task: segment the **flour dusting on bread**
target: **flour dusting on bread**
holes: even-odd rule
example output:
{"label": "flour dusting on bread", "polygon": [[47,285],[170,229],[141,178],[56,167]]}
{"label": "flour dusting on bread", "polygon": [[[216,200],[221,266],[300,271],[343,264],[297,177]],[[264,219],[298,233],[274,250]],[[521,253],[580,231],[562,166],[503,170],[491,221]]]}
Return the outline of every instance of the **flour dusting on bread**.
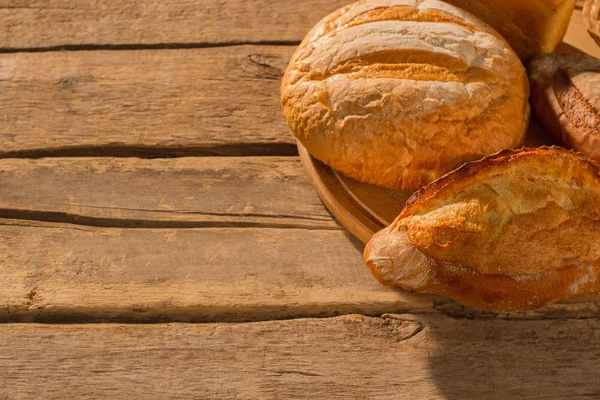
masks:
{"label": "flour dusting on bread", "polygon": [[459,8],[440,1],[428,0],[364,0],[353,4],[325,18],[309,33],[292,58],[284,76],[281,88],[283,109],[291,130],[313,156],[337,170],[359,181],[395,189],[417,189],[465,163],[506,148],[515,148],[522,144],[529,118],[528,94],[529,90],[525,69],[516,54],[499,34],[476,17]]}
{"label": "flour dusting on bread", "polygon": [[[445,295],[477,308],[504,311],[536,308],[551,302],[600,290],[600,246],[600,166],[581,155],[558,147],[512,151],[508,150],[464,166],[420,190],[407,204],[406,208],[392,225],[374,236],[365,249],[365,261],[379,280],[411,290]],[[373,253],[382,261],[388,257],[393,261],[383,269],[373,268]],[[406,279],[416,276],[428,276],[427,280]]]}

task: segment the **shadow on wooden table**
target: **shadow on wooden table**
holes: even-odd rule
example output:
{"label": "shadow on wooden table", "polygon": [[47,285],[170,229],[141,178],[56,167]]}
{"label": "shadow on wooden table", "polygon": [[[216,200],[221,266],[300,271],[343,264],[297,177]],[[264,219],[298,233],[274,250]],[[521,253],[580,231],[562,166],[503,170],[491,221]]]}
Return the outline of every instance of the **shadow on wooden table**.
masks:
{"label": "shadow on wooden table", "polygon": [[352,234],[346,230],[343,231],[345,235],[348,239],[351,244],[362,254],[363,253],[365,248],[365,244],[363,243]]}
{"label": "shadow on wooden table", "polygon": [[439,389],[443,398],[454,399],[561,398],[587,398],[600,396],[600,371],[597,367],[600,360],[600,323],[596,319],[582,320],[550,320],[524,321],[451,319],[430,317],[426,327],[428,334],[422,339],[426,349],[432,378]]}

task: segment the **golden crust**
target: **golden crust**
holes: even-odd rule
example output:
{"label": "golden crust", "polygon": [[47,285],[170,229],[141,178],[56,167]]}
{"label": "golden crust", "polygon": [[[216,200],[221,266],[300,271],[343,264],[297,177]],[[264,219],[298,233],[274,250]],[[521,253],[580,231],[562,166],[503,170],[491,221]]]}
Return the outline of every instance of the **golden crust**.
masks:
{"label": "golden crust", "polygon": [[535,149],[507,150],[477,162],[470,163],[443,177],[414,195],[403,212],[391,226],[374,236],[365,249],[365,261],[377,279],[387,285],[400,286],[408,290],[446,295],[473,307],[486,310],[501,311],[533,309],[561,299],[587,294],[600,290],[600,240],[600,167],[582,155],[556,147]]}
{"label": "golden crust", "polygon": [[536,57],[530,63],[528,67],[532,91],[531,101],[537,116],[544,126],[561,145],[574,149],[585,154],[594,160],[600,163],[600,59],[581,54],[550,54]]}
{"label": "golden crust", "polygon": [[293,132],[313,156],[343,173],[360,181],[392,188],[415,190],[468,161],[475,160],[504,148],[521,146],[529,116],[528,102],[529,88],[524,67],[505,41],[490,27],[472,15],[449,4],[434,0],[364,0],[353,4],[326,17],[308,34],[292,58],[284,76],[281,87],[283,111]]}

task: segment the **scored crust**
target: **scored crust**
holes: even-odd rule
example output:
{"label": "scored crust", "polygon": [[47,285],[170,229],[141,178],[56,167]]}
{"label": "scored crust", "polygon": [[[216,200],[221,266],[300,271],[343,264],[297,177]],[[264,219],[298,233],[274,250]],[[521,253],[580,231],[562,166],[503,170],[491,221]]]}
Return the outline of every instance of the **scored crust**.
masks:
{"label": "scored crust", "polygon": [[600,175],[600,167],[582,155],[556,147],[534,149],[506,150],[477,162],[470,163],[436,181],[413,196],[402,213],[392,225],[374,236],[365,249],[365,260],[375,277],[382,283],[420,292],[442,294],[479,309],[501,311],[533,309],[558,300],[590,293],[600,290]]}
{"label": "scored crust", "polygon": [[294,54],[284,76],[281,87],[283,110],[292,131],[313,156],[341,172],[360,181],[392,188],[415,190],[464,163],[501,150],[520,146],[527,128],[529,87],[525,70],[513,50],[492,28],[467,12],[444,2],[432,0],[363,0],[337,11],[324,19],[312,29]]}
{"label": "scored crust", "polygon": [[594,160],[600,163],[600,59],[581,54],[549,54],[539,56],[533,59],[528,66],[532,94],[531,99],[534,110],[538,119],[559,143],[565,147],[574,149],[585,154]]}

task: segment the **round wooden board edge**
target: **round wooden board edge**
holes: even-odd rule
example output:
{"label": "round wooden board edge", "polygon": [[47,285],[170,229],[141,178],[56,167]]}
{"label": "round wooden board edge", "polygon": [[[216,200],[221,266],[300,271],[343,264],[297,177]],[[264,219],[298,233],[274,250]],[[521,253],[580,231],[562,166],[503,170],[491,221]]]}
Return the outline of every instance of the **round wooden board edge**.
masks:
{"label": "round wooden board edge", "polygon": [[374,218],[367,211],[347,193],[331,168],[313,157],[299,141],[297,143],[300,160],[306,172],[313,187],[321,200],[327,208],[343,226],[362,242],[366,244],[375,233],[386,227]]}

